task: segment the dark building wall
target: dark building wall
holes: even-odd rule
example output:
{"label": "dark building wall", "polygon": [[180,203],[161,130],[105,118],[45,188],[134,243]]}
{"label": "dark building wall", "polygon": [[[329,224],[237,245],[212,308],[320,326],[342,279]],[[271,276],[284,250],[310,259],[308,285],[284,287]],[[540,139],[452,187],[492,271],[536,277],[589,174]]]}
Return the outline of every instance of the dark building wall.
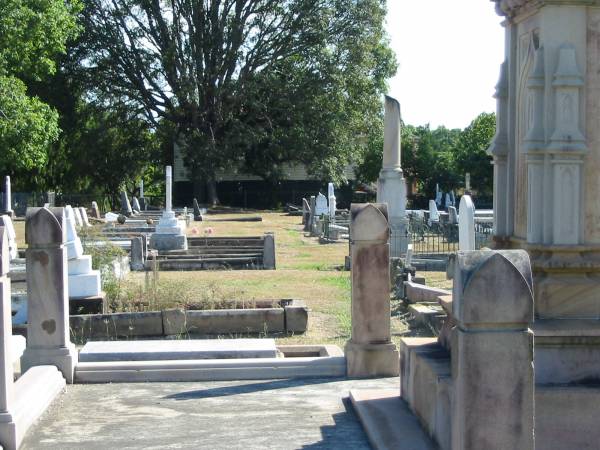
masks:
{"label": "dark building wall", "polygon": [[[327,196],[327,184],[312,180],[302,181],[281,181],[278,185],[274,186],[263,181],[224,181],[217,184],[218,197],[222,205],[246,208],[266,209],[273,208],[290,203],[301,206],[303,197],[310,197],[310,195],[317,195],[319,191]],[[174,182],[174,205],[179,206],[190,206],[195,196],[200,203],[206,203],[207,199],[205,189],[200,186],[196,186],[191,182]],[[339,208],[348,208],[352,198],[352,189],[350,184],[336,189],[336,200]]]}

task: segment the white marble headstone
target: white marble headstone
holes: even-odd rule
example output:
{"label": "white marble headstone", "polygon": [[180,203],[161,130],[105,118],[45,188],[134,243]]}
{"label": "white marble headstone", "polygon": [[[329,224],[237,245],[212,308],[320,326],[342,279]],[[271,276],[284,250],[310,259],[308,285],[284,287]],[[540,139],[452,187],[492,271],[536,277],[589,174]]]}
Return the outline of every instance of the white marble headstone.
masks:
{"label": "white marble headstone", "polygon": [[328,215],[329,211],[328,204],[328,202],[326,198],[323,194],[319,193],[316,199],[316,203],[315,212],[316,216],[318,217],[322,215]]}
{"label": "white marble headstone", "polygon": [[82,227],[83,225],[83,220],[79,207],[76,207],[72,209],[74,214],[75,224],[78,227]]}
{"label": "white marble headstone", "polygon": [[460,202],[459,213],[459,250],[464,251],[470,251],[475,250],[475,207],[469,195],[463,195]]}
{"label": "white marble headstone", "polygon": [[440,217],[438,209],[436,203],[436,201],[430,199],[429,204],[429,222],[431,223],[435,222],[439,222]]}

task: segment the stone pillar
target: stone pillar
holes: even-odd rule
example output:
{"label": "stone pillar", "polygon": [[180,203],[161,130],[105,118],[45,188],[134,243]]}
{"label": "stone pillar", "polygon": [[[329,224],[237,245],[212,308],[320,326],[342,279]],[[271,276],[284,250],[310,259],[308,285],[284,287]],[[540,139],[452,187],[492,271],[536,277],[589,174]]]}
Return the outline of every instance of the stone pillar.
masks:
{"label": "stone pillar", "polygon": [[348,377],[360,377],[397,376],[399,371],[399,357],[395,345],[391,342],[390,319],[390,254],[388,216],[387,206],[383,204],[352,204],[351,209],[351,260],[352,282],[352,336],[345,348]]}
{"label": "stone pillar", "polygon": [[389,222],[391,229],[391,256],[397,258],[405,254],[408,244],[407,229],[408,223],[406,215],[406,186],[401,165],[401,120],[400,105],[398,101],[386,95],[385,100],[385,117],[383,162],[378,181],[377,196],[377,203],[387,203],[389,212]]}
{"label": "stone pillar", "polygon": [[11,320],[11,292],[10,279],[8,276],[9,264],[8,234],[5,227],[0,227],[0,337],[0,428],[4,427],[3,419],[5,415],[10,415],[13,398],[13,359],[11,353],[12,325]]}
{"label": "stone pillar", "polygon": [[166,201],[165,210],[169,213],[172,209],[172,167],[170,166],[166,166]]}
{"label": "stone pillar", "polygon": [[54,365],[60,370],[68,383],[73,383],[74,369],[78,360],[77,351],[70,341],[69,328],[68,268],[67,261],[65,214],[63,208],[28,208],[26,218],[26,240],[28,247],[26,252],[28,305],[28,326],[27,347],[21,359],[21,367],[23,372],[31,367],[39,365]]}
{"label": "stone pillar", "polygon": [[458,252],[455,268],[452,307],[456,325],[452,332],[451,367],[454,392],[452,402],[452,450],[509,449],[534,449],[534,394],[533,333],[528,329],[533,320],[533,285],[529,257],[525,251],[495,251]]}
{"label": "stone pillar", "polygon": [[10,176],[5,176],[4,183],[4,194],[3,209],[2,214],[8,215],[12,218],[14,218],[14,212],[12,209],[12,202],[11,183]]}
{"label": "stone pillar", "polygon": [[311,196],[310,199],[310,213],[309,220],[308,229],[311,233],[312,234],[314,226],[315,226],[316,218],[316,196]]}

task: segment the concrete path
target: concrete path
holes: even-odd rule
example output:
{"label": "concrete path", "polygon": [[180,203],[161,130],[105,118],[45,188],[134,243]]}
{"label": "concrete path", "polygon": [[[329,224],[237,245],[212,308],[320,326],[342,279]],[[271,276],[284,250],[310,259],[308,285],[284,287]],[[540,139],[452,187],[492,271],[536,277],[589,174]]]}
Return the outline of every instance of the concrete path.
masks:
{"label": "concrete path", "polygon": [[31,428],[21,449],[112,449],[291,449],[369,449],[369,444],[348,399],[350,389],[399,389],[399,378],[375,380],[317,379],[183,383],[157,383],[82,385],[67,386],[68,391],[56,401],[39,422]]}

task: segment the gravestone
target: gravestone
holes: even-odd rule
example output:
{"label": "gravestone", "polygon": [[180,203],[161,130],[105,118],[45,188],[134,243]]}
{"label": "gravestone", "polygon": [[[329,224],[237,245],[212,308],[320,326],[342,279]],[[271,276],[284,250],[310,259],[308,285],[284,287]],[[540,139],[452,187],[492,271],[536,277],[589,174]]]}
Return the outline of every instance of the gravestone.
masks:
{"label": "gravestone", "polygon": [[194,220],[197,221],[203,221],[202,211],[201,210],[199,206],[198,202],[196,198],[193,199],[193,204]]}
{"label": "gravestone", "polygon": [[100,271],[92,269],[92,256],[83,254],[83,248],[80,239],[77,234],[74,219],[74,209],[69,206],[64,209],[65,215],[65,224],[67,231],[68,286],[68,295],[70,299],[83,298],[91,297],[96,298],[101,296],[101,286]]}
{"label": "gravestone", "polygon": [[138,197],[133,196],[132,199],[132,211],[136,213],[140,213],[141,211],[140,203],[139,202],[137,198]]}
{"label": "gravestone", "polygon": [[323,215],[327,215],[329,214],[328,203],[326,198],[323,194],[319,193],[316,199],[315,213],[316,217],[320,217]]}
{"label": "gravestone", "polygon": [[407,233],[408,221],[406,214],[406,201],[407,189],[401,165],[401,118],[400,103],[392,97],[385,96],[384,139],[384,146],[382,168],[379,174],[377,186],[377,202],[388,204],[389,224],[391,231],[391,257],[398,258],[405,254],[408,243]]}
{"label": "gravestone", "polygon": [[449,218],[448,220],[450,224],[458,224],[459,217],[456,209],[454,206],[450,206],[449,208],[448,206],[448,212]]}
{"label": "gravestone", "polygon": [[309,217],[308,232],[309,230],[312,236],[313,232],[313,231],[315,227],[316,219],[316,197],[311,195],[309,204],[310,208],[310,215]]}
{"label": "gravestone", "polygon": [[398,353],[395,346],[391,341],[390,318],[390,250],[389,240],[390,232],[387,214],[387,204],[351,204],[351,235],[352,323],[351,339],[346,345],[345,350],[348,376],[355,377],[396,376],[399,370]]}
{"label": "gravestone", "polygon": [[82,221],[84,227],[90,227],[91,225],[89,222],[89,221],[86,209],[84,207],[80,207],[78,208],[79,210],[81,215]]}
{"label": "gravestone", "polygon": [[460,202],[458,224],[459,222],[459,250],[466,251],[471,251],[476,249],[475,228],[475,208],[470,196],[466,195],[463,195]]}
{"label": "gravestone", "polygon": [[336,220],[335,219],[335,215],[337,207],[336,202],[335,192],[333,183],[329,182],[331,183],[328,183],[328,213],[332,221]]}
{"label": "gravestone", "polygon": [[8,215],[2,215],[0,218],[0,226],[4,227],[7,238],[8,246],[8,256],[11,261],[18,257],[18,250],[17,245],[16,234],[11,217]]}
{"label": "gravestone", "polygon": [[91,216],[96,219],[101,219],[101,214],[98,205],[96,201],[92,201],[91,210]]}
{"label": "gravestone", "polygon": [[[75,225],[80,228],[83,226],[83,219],[80,211],[78,207],[77,207],[72,208],[71,206],[71,211],[72,211],[74,215]],[[69,206],[70,208],[70,205],[66,205]]]}
{"label": "gravestone", "polygon": [[178,220],[172,208],[172,166],[166,166],[165,174],[166,182],[166,207],[156,227],[156,231],[151,236],[150,247],[159,250],[188,250],[187,239],[185,232],[186,228],[185,222]]}
{"label": "gravestone", "polygon": [[133,213],[131,205],[128,197],[126,192],[125,191],[121,191],[121,214],[127,217],[130,217]]}
{"label": "gravestone", "polygon": [[439,184],[436,183],[436,189],[435,202],[438,207],[441,207],[443,197],[443,193],[439,188]]}
{"label": "gravestone", "polygon": [[28,307],[27,347],[21,359],[22,372],[37,365],[54,365],[60,370],[69,384],[73,382],[74,369],[77,363],[77,352],[69,337],[69,314],[67,250],[65,243],[67,238],[64,208],[28,208],[26,215],[26,239],[28,246],[26,251]]}
{"label": "gravestone", "polygon": [[431,200],[429,202],[429,224],[436,223],[438,223],[440,219],[440,214],[439,214],[436,202],[437,201]]}
{"label": "gravestone", "polygon": [[5,176],[4,181],[3,201],[2,208],[2,214],[10,216],[12,218],[15,216],[14,212],[12,209],[12,204],[11,183],[10,176]]}
{"label": "gravestone", "polygon": [[454,190],[453,190],[451,191],[450,192],[450,200],[451,206],[456,207],[456,200]]}
{"label": "gravestone", "polygon": [[303,198],[302,201],[303,205],[302,212],[302,225],[304,225],[304,231],[307,231],[310,217],[310,206],[306,198]]}
{"label": "gravestone", "polygon": [[445,196],[445,201],[444,205],[446,209],[451,206],[452,206],[451,197],[449,193],[446,193]]}
{"label": "gravestone", "polygon": [[137,271],[141,271],[145,270],[145,262],[146,262],[144,249],[143,242],[143,238],[140,236],[131,238],[130,263],[131,270]]}

